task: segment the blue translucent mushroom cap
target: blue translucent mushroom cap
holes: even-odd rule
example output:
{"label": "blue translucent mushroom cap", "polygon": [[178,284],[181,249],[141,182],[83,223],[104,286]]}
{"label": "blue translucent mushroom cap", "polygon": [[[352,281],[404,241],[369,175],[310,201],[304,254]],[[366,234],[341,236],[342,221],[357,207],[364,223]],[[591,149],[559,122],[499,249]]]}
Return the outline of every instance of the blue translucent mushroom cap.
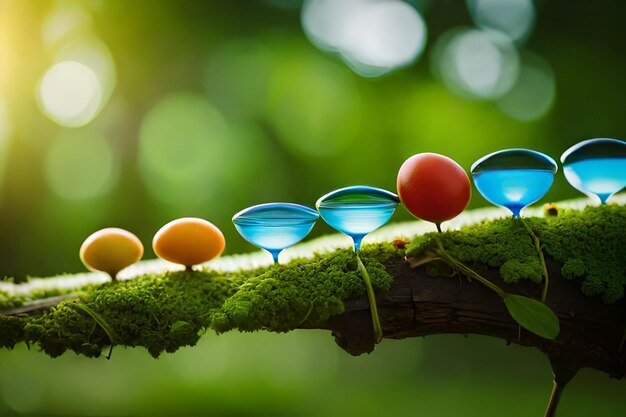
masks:
{"label": "blue translucent mushroom cap", "polygon": [[321,197],[316,203],[316,207],[324,220],[332,227],[340,232],[352,237],[356,251],[358,252],[362,239],[369,233],[377,229],[389,221],[400,201],[397,195],[385,190],[368,186],[352,186],[333,191]]}
{"label": "blue translucent mushroom cap", "polygon": [[243,210],[234,215],[232,220],[239,233],[249,242],[271,253],[275,263],[278,263],[278,255],[282,250],[299,242],[311,231],[319,216],[316,211],[308,207],[291,203],[267,203],[253,206]]}
{"label": "blue translucent mushroom cap", "polygon": [[550,157],[540,152],[528,149],[516,148],[492,153],[481,158],[472,165],[471,170],[472,176],[477,189],[485,199],[495,205],[509,209],[514,217],[519,217],[522,209],[543,197],[551,187],[554,179],[554,175],[558,169],[556,162]]}
{"label": "blue translucent mushroom cap", "polygon": [[603,205],[608,198],[626,187],[626,142],[620,140],[607,138],[598,138],[583,141],[571,147],[562,154],[561,161],[564,167],[564,174],[569,183],[575,188],[587,195],[597,197]]}

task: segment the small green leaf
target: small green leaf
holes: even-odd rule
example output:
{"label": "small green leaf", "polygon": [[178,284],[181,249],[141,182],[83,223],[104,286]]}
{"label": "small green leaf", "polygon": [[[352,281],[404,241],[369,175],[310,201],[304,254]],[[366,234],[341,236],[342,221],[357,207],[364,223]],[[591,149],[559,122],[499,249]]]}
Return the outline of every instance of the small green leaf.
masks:
{"label": "small green leaf", "polygon": [[535,299],[519,295],[507,294],[503,299],[506,307],[509,313],[518,324],[529,331],[547,339],[554,340],[560,331],[559,320],[555,313],[545,304]]}

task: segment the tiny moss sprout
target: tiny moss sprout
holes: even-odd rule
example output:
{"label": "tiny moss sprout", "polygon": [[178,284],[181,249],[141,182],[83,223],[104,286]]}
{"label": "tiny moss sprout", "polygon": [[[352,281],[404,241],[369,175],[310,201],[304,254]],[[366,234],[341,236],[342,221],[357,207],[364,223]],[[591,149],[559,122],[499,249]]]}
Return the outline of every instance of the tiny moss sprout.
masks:
{"label": "tiny moss sprout", "polygon": [[203,219],[190,217],[188,218],[181,218],[170,222],[163,226],[155,235],[152,243],[153,249],[156,255],[165,260],[185,266],[187,270],[191,270],[193,266],[206,262],[220,255],[223,251],[225,247],[225,239],[220,229],[208,221]]}
{"label": "tiny moss sprout", "polygon": [[114,281],[121,270],[135,263],[141,259],[144,249],[140,240],[132,233],[120,228],[105,228],[94,233],[87,238],[83,243],[80,249],[80,259],[87,268],[94,271],[100,271],[108,273]]}
{"label": "tiny moss sprout", "polygon": [[543,211],[544,217],[555,217],[559,215],[560,208],[555,204],[553,203],[545,203],[543,207]]}

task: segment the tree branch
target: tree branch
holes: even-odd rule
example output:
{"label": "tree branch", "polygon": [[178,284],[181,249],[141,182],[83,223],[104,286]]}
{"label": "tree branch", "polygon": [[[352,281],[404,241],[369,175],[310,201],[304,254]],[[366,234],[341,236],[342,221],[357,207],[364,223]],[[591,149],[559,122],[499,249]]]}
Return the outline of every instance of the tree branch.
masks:
{"label": "tree branch", "polygon": [[[560,264],[547,258],[548,271],[553,280],[547,303],[558,315],[562,328],[557,339],[553,341],[545,339],[519,328],[510,316],[496,294],[483,286],[462,277],[455,279],[440,277],[431,277],[425,273],[423,266],[411,270],[409,263],[401,259],[394,259],[386,268],[394,278],[391,290],[376,297],[385,339],[399,339],[447,333],[466,334],[478,334],[501,338],[508,343],[537,347],[551,359],[556,358],[578,368],[589,367],[606,373],[615,378],[622,378],[626,372],[626,353],[621,346],[626,324],[626,303],[605,304],[599,297],[588,297],[582,294],[578,283],[561,277]],[[338,345],[352,355],[371,352],[375,347],[367,299],[363,297],[345,301],[346,312],[329,320],[323,327],[332,331]],[[510,292],[537,298],[541,296],[541,287],[529,281],[523,281],[519,284],[509,285],[503,282],[495,269],[487,272],[488,279]]]}
{"label": "tree branch", "polygon": [[[626,323],[626,302],[622,296],[626,279],[626,253],[623,249],[623,232],[626,228],[626,207],[613,205],[568,211],[551,218],[526,218],[545,252],[547,274],[543,270],[536,247],[523,225],[510,219],[483,222],[440,234],[415,236],[407,248],[403,240],[395,241],[387,235],[387,243],[365,246],[361,253],[372,282],[385,338],[398,339],[444,333],[479,334],[500,338],[509,343],[538,347],[560,369],[566,370],[559,378],[563,381],[582,367],[593,368],[620,379],[626,372],[624,341]],[[319,328],[331,330],[338,345],[353,355],[371,352],[375,345],[370,306],[354,252],[343,249],[275,266],[259,268],[256,258],[237,272],[199,271],[162,272],[150,261],[141,264],[153,270],[130,280],[100,284],[101,277],[95,274],[54,278],[46,288],[43,282],[0,285],[0,347],[11,347],[22,341],[38,345],[51,356],[57,356],[69,349],[88,356],[98,356],[103,348],[112,344],[146,347],[153,356],[196,343],[202,331],[210,328],[220,332],[236,329],[243,331],[266,330],[282,332],[300,328]],[[520,328],[510,316],[498,295],[478,282],[461,275],[450,276],[450,269],[431,262],[432,236],[436,236],[453,255],[506,292],[541,299],[544,274],[551,277],[546,303],[559,317],[561,331],[555,340],[544,339]],[[241,268],[240,257],[222,258],[223,264]],[[29,311],[24,300],[46,310]],[[77,292],[78,298],[62,301],[65,295]],[[414,256],[414,262],[408,262],[404,256]],[[397,226],[390,236],[399,236]]]}

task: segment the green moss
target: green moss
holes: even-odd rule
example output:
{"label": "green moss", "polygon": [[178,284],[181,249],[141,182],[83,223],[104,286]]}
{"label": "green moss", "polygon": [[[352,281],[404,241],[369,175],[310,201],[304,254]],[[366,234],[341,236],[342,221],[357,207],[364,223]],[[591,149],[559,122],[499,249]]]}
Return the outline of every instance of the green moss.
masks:
{"label": "green moss", "polygon": [[585,263],[581,258],[572,258],[565,261],[563,267],[562,265],[561,271],[564,277],[570,279],[579,278],[584,276],[586,272],[586,268]]}
{"label": "green moss", "polygon": [[[308,260],[297,260],[287,265],[277,265],[270,268],[223,275],[216,272],[196,271],[145,275],[132,280],[105,284],[99,287],[86,289],[80,298],[63,302],[56,307],[38,316],[0,316],[0,347],[11,347],[22,340],[37,345],[50,356],[56,357],[68,350],[90,357],[101,356],[102,348],[109,345],[144,346],[155,358],[163,352],[173,352],[182,346],[195,345],[202,333],[212,327],[221,332],[235,328],[248,331],[264,329],[276,331],[287,331],[303,323],[320,324],[331,316],[343,312],[343,299],[365,295],[365,286],[356,269],[356,259],[353,251],[339,250],[327,255],[318,255]],[[381,260],[387,260],[401,253],[391,245],[375,245],[363,248],[362,257],[369,270],[374,288],[384,291],[390,287],[392,279],[385,271]]]}
{"label": "green moss", "polygon": [[597,207],[588,207],[582,211],[566,210],[558,217],[550,220],[543,229],[541,239],[545,246],[545,253],[564,264],[561,270],[564,277],[571,279],[582,279],[581,287],[584,294],[589,296],[600,295],[606,303],[613,303],[624,297],[624,285],[626,285],[626,207],[611,204]]}
{"label": "green moss", "polygon": [[25,322],[23,318],[8,316],[0,316],[0,348],[6,348],[11,349],[18,343],[24,340],[24,326]]}
{"label": "green moss", "polygon": [[[87,356],[99,356],[102,346],[112,344],[131,346],[143,346],[155,357],[164,351],[172,352],[182,346],[195,344],[203,331],[208,327],[211,314],[220,307],[225,298],[233,294],[242,282],[243,275],[230,276],[204,272],[172,272],[158,275],[146,275],[133,280],[106,284],[88,293],[78,300],[64,302],[44,315],[31,319],[24,327],[26,341],[38,343],[44,351],[54,357],[69,349]],[[108,335],[89,313],[78,307],[76,303],[81,303],[104,319],[119,340],[110,341]]]}
{"label": "green moss", "polygon": [[[626,252],[624,248],[626,232],[626,206],[604,205],[597,207],[588,207],[581,211],[564,209],[552,210],[552,215],[544,218],[530,218],[524,219],[541,241],[545,253],[563,264],[561,271],[564,277],[570,279],[581,279],[582,292],[589,296],[600,295],[606,303],[613,303],[623,297],[626,280]],[[452,256],[467,264],[480,264],[499,269],[504,282],[513,283],[525,278],[541,283],[541,265],[531,238],[519,219],[506,218],[479,223],[439,235],[431,233],[416,237],[407,247],[407,254],[417,257],[436,247],[433,237],[438,236],[446,249]]]}
{"label": "green moss", "polygon": [[[212,325],[219,332],[237,329],[244,331],[251,331],[263,329],[280,332],[285,332],[305,323],[311,326],[322,324],[330,317],[344,312],[342,300],[365,294],[366,288],[362,278],[357,269],[356,257],[352,250],[338,250],[328,255],[317,255],[313,260],[295,261],[286,266],[277,265],[269,269],[264,273],[245,282],[234,295],[226,300],[221,311],[213,316]],[[378,291],[388,291],[393,278],[386,272],[382,262],[399,252],[389,244],[364,247],[361,257],[369,272],[373,287]]]}
{"label": "green moss", "polygon": [[[53,357],[70,350],[89,357],[100,356],[103,347],[111,345],[143,346],[155,357],[164,352],[172,352],[182,346],[193,345],[207,329],[223,332],[234,329],[245,331],[266,330],[284,332],[302,325],[314,327],[344,311],[344,300],[365,295],[366,289],[357,267],[353,250],[338,250],[306,260],[294,260],[288,264],[230,274],[202,271],[149,274],[134,279],[85,288],[78,299],[64,301],[56,307],[37,315],[0,316],[0,347],[10,348],[21,341],[36,345]],[[626,233],[626,207],[609,205],[577,211],[560,209],[546,218],[524,219],[541,240],[546,254],[562,263],[562,273],[565,278],[579,280],[584,293],[591,296],[600,295],[608,303],[622,298],[626,277],[626,253],[623,240]],[[542,279],[541,267],[533,242],[523,224],[516,219],[501,219],[475,224],[441,234],[432,233],[415,237],[407,246],[388,244],[365,245],[360,256],[368,269],[375,291],[387,291],[393,280],[383,266],[391,260],[405,257],[405,250],[415,258],[436,249],[434,237],[440,238],[449,254],[470,266],[499,268],[504,281],[513,282],[528,279],[539,283]],[[13,307],[33,298],[60,294],[59,290],[49,290],[15,299],[0,292],[0,306]],[[426,264],[427,272],[449,277],[453,271],[443,262]]]}
{"label": "green moss", "polygon": [[499,269],[504,280],[510,283],[525,278],[538,282],[542,281],[541,266],[531,238],[524,226],[520,221],[513,219],[499,219],[471,225],[456,231],[452,231],[441,234],[435,233],[430,233],[417,237],[407,245],[407,252],[412,256],[419,256],[425,251],[436,247],[434,237],[439,238],[448,252],[457,259],[469,265],[476,263]]}
{"label": "green moss", "polygon": [[8,293],[0,289],[0,310],[10,309],[16,307],[23,305],[23,299],[20,297],[13,297]]}

